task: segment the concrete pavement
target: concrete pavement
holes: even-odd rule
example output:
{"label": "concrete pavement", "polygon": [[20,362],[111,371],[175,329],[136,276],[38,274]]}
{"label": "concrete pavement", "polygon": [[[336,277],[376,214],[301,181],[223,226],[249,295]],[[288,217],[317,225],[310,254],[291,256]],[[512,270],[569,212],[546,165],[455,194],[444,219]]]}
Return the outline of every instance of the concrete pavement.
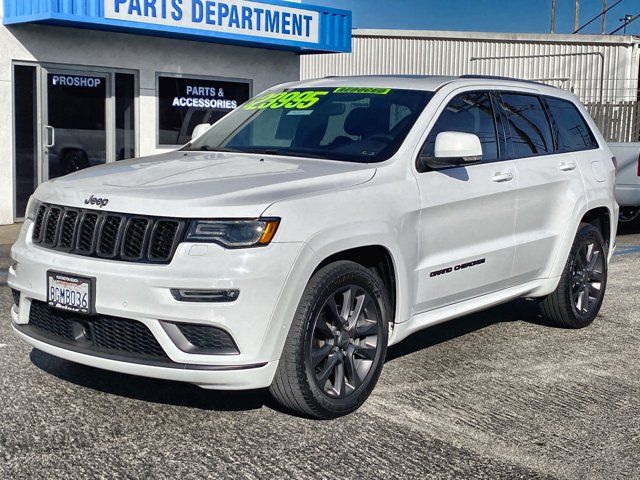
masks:
{"label": "concrete pavement", "polygon": [[[280,411],[265,391],[213,392],[186,385],[106,372],[70,363],[31,349],[13,336],[9,324],[10,293],[4,286],[0,292],[0,478],[224,478],[271,479],[275,478],[568,479],[634,479],[640,476],[640,372],[637,361],[640,350],[640,301],[639,288],[640,251],[617,255],[610,268],[608,291],[601,314],[591,327],[578,331],[544,327],[532,302],[518,301],[428,329],[391,348],[380,380],[372,396],[358,412],[338,420],[321,422],[297,418]],[[638,234],[619,237],[620,245],[640,246]]]}

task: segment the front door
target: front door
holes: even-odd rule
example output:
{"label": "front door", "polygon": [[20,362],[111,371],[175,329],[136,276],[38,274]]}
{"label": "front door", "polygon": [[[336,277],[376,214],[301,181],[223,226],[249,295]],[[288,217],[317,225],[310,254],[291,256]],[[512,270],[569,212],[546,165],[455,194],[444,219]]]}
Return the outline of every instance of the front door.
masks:
{"label": "front door", "polygon": [[423,155],[433,156],[435,140],[438,132],[455,131],[476,134],[480,139],[483,150],[482,164],[427,171],[416,173],[421,199],[419,244],[418,287],[415,314],[445,306],[513,286],[514,280],[512,276],[515,251],[514,232],[518,191],[515,166],[512,161],[502,160],[501,149],[503,136],[498,134],[502,127],[494,116],[494,103],[488,92],[469,91],[450,97],[427,138],[423,150]]}
{"label": "front door", "polygon": [[84,72],[43,68],[43,126],[43,167],[42,172],[43,180],[55,178],[92,166],[103,164],[107,161],[107,104],[110,75],[103,73]]}

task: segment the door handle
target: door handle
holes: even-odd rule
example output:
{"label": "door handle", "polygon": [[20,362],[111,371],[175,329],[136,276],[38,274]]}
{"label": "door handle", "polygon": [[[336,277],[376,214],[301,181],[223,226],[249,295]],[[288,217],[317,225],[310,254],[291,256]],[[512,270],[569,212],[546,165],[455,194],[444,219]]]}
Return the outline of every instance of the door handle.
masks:
{"label": "door handle", "polygon": [[511,181],[513,178],[513,173],[509,171],[504,171],[506,172],[497,172],[493,175],[492,180],[494,182],[499,182],[497,183]]}
{"label": "door handle", "polygon": [[571,171],[575,169],[577,165],[573,162],[564,162],[559,165],[559,170],[564,171]]}
{"label": "door handle", "polygon": [[55,128],[47,125],[46,127],[45,125],[45,129],[49,134],[47,139],[50,143],[44,144],[45,148],[50,148],[54,146],[55,144]]}

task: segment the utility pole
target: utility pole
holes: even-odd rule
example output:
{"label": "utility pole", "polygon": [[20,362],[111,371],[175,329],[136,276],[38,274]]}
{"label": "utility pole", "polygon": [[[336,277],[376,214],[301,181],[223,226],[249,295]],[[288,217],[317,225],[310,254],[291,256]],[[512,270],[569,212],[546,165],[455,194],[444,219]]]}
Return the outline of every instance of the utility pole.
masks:
{"label": "utility pole", "polygon": [[606,32],[606,18],[607,4],[607,0],[603,0],[602,12],[603,12],[602,18],[601,29],[601,34],[605,34]]}
{"label": "utility pole", "polygon": [[612,35],[623,29],[623,35],[626,35],[626,27],[631,23],[640,18],[640,13],[638,13],[638,14],[634,16],[630,14],[624,14],[626,15],[618,20],[624,22],[623,25],[617,28],[608,34]]}
{"label": "utility pole", "polygon": [[580,0],[575,0],[574,19],[574,26],[573,30],[574,32],[578,30],[579,26],[579,16],[580,4]]}
{"label": "utility pole", "polygon": [[555,33],[555,18],[556,4],[556,0],[551,0],[551,4],[550,25],[550,32],[551,34]]}

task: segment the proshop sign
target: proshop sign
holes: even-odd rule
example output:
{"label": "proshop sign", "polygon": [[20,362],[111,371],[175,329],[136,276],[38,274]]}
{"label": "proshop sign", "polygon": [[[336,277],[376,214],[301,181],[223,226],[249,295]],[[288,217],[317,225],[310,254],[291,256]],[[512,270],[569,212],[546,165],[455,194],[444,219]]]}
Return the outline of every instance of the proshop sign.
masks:
{"label": "proshop sign", "polygon": [[245,0],[105,0],[105,18],[220,32],[257,37],[263,37],[301,42],[318,43],[320,18],[318,12],[304,9]]}
{"label": "proshop sign", "polygon": [[93,77],[70,75],[61,75],[56,74],[50,75],[52,86],[70,86],[74,87],[95,88],[99,87],[103,80],[99,77]]}

